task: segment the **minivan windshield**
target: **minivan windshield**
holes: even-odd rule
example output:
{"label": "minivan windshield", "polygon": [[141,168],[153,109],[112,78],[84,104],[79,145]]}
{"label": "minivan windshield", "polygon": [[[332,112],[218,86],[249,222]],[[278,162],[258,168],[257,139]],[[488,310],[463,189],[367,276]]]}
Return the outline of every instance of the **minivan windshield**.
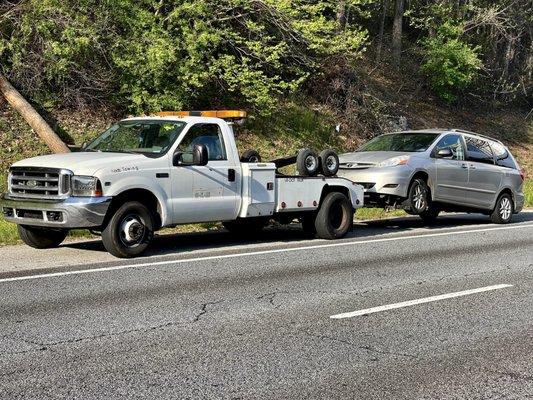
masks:
{"label": "minivan windshield", "polygon": [[178,121],[160,121],[133,120],[129,121],[123,121],[113,125],[83,149],[85,151],[117,152],[138,153],[150,156],[158,156],[166,153],[183,129],[186,123]]}
{"label": "minivan windshield", "polygon": [[396,133],[392,134],[387,134],[376,137],[365,144],[358,150],[359,152],[378,151],[416,152],[421,152],[426,151],[439,135],[436,133]]}

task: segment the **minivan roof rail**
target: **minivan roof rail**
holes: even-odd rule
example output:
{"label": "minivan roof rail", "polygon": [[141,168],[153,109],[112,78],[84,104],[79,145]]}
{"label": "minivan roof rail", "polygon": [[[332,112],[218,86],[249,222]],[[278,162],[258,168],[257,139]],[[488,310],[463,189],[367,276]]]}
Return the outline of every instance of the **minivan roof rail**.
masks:
{"label": "minivan roof rail", "polygon": [[482,134],[475,132],[462,129],[454,128],[449,130],[451,131],[465,133],[481,137],[487,139],[491,140],[498,143],[503,144],[501,141],[495,138]]}

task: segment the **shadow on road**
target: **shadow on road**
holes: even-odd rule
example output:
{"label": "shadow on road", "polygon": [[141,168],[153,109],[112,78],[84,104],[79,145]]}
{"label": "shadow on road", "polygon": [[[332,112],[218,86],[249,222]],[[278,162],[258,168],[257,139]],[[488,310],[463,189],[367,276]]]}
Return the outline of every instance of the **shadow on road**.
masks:
{"label": "shadow on road", "polygon": [[[296,244],[303,241],[309,241],[310,237],[302,231],[299,224],[292,224],[275,227],[268,227],[255,236],[239,237],[224,230],[193,233],[161,234],[156,236],[151,247],[143,256],[161,256],[196,250],[215,250],[220,247],[226,249],[236,246],[259,244],[267,245],[276,242]],[[431,226],[425,225],[422,220],[415,216],[399,217],[378,220],[360,221],[356,222],[353,230],[345,238],[370,238],[376,236],[395,233],[399,234],[406,233],[416,230],[437,231],[450,228],[467,227],[473,225],[492,225],[488,217],[477,214],[447,214],[442,216]],[[63,246],[82,250],[99,251],[106,252],[100,240],[67,243]],[[519,214],[514,216],[513,223],[533,221],[533,212]]]}

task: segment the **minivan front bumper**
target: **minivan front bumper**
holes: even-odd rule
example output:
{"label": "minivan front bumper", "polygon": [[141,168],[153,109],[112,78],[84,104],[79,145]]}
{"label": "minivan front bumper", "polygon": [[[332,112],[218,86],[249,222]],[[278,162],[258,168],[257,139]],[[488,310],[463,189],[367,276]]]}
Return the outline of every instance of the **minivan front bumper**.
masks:
{"label": "minivan front bumper", "polygon": [[413,173],[413,169],[407,166],[395,166],[391,167],[359,169],[341,168],[338,172],[338,177],[343,177],[362,185],[365,189],[365,194],[378,194],[394,196],[402,198],[406,198],[409,187],[410,179]]}
{"label": "minivan front bumper", "polygon": [[77,228],[93,228],[101,226],[103,223],[112,198],[110,197],[69,197],[63,200],[54,201],[18,198],[5,193],[0,201],[0,208],[6,221],[23,225],[70,229]]}

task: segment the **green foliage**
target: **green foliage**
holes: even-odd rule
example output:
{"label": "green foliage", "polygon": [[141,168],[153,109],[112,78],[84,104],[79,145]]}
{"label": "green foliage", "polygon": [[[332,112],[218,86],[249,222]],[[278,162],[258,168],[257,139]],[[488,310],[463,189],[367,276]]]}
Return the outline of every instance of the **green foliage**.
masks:
{"label": "green foliage", "polygon": [[420,69],[428,75],[431,86],[440,97],[448,102],[453,102],[456,98],[455,91],[466,88],[473,80],[482,66],[482,62],[478,57],[479,48],[471,46],[460,40],[461,28],[450,23],[445,23],[438,30],[434,37],[422,40],[423,49],[425,60]]}
{"label": "green foliage", "polygon": [[[27,0],[16,6],[0,5],[0,57],[3,70],[17,86],[42,104],[54,105],[54,98],[62,105],[90,105],[101,102],[113,104],[135,113],[151,112],[167,109],[246,106],[268,113],[272,108],[276,96],[295,92],[309,76],[319,70],[325,57],[340,54],[352,57],[361,52],[367,32],[356,26],[339,29],[335,13],[337,2],[330,0],[269,0],[257,1],[235,0],[204,0],[167,2],[155,0]],[[368,0],[352,0],[348,3],[357,11],[357,4]]]}

